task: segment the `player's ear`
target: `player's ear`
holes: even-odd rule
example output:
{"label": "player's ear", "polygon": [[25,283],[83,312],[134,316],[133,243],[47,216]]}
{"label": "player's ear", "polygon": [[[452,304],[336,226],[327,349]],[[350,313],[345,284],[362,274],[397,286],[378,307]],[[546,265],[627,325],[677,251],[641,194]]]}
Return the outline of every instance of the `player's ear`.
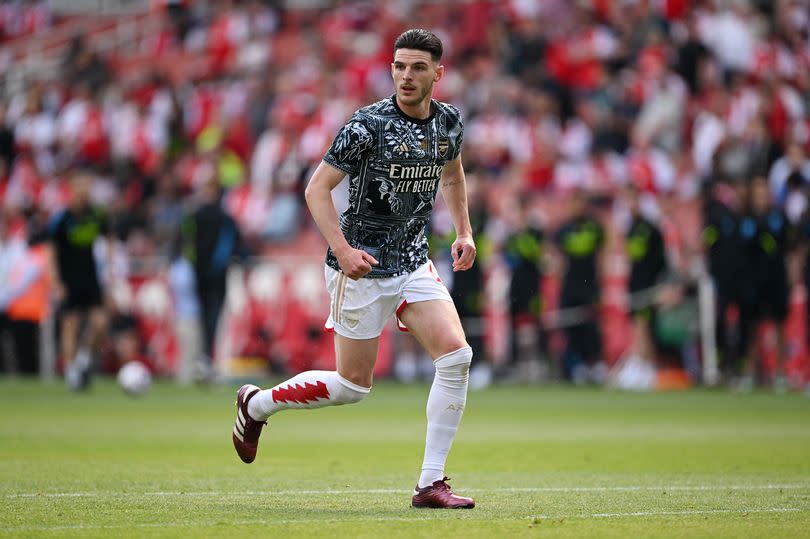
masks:
{"label": "player's ear", "polygon": [[434,82],[438,82],[443,76],[445,71],[445,67],[442,65],[438,65],[436,69],[434,78]]}

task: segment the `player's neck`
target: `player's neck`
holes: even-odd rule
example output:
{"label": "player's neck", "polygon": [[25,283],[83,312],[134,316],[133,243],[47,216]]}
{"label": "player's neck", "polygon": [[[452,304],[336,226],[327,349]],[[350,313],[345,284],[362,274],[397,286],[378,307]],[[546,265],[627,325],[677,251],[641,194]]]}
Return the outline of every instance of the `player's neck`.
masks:
{"label": "player's neck", "polygon": [[410,117],[421,120],[425,120],[431,116],[432,99],[428,97],[415,105],[407,105],[401,102],[398,96],[396,96],[396,103],[402,113]]}

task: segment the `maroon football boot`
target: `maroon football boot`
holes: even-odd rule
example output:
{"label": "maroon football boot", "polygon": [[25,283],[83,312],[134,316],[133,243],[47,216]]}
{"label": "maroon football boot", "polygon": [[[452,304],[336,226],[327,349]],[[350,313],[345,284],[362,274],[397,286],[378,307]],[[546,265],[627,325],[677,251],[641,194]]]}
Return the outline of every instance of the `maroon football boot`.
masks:
{"label": "maroon football boot", "polygon": [[254,461],[256,455],[259,438],[263,427],[267,422],[253,420],[248,413],[248,403],[261,389],[254,385],[246,384],[239,389],[236,402],[237,414],[232,434],[233,443],[237,453],[243,462],[250,463]]}
{"label": "maroon football boot", "polygon": [[475,507],[475,503],[473,499],[455,495],[447,483],[449,477],[445,477],[441,480],[437,480],[433,484],[423,488],[416,487],[412,499],[412,506],[418,508],[457,509],[469,509]]}

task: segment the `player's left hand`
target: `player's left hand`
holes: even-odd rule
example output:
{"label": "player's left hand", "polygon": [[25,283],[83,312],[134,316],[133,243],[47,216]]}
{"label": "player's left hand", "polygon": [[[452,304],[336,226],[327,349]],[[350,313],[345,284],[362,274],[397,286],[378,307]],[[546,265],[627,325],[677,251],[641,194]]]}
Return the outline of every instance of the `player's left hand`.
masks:
{"label": "player's left hand", "polygon": [[465,271],[471,268],[475,259],[476,253],[476,248],[472,237],[468,236],[459,236],[451,246],[451,255],[453,262],[453,272]]}

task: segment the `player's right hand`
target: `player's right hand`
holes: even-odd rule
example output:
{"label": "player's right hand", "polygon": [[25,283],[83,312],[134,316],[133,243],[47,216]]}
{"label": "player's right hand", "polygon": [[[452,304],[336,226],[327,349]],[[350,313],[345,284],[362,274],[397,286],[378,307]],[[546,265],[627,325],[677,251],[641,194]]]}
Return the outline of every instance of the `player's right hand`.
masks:
{"label": "player's right hand", "polygon": [[372,266],[379,265],[378,261],[371,255],[362,250],[349,247],[349,248],[339,253],[334,253],[343,273],[353,280],[358,280],[367,274],[372,271]]}

